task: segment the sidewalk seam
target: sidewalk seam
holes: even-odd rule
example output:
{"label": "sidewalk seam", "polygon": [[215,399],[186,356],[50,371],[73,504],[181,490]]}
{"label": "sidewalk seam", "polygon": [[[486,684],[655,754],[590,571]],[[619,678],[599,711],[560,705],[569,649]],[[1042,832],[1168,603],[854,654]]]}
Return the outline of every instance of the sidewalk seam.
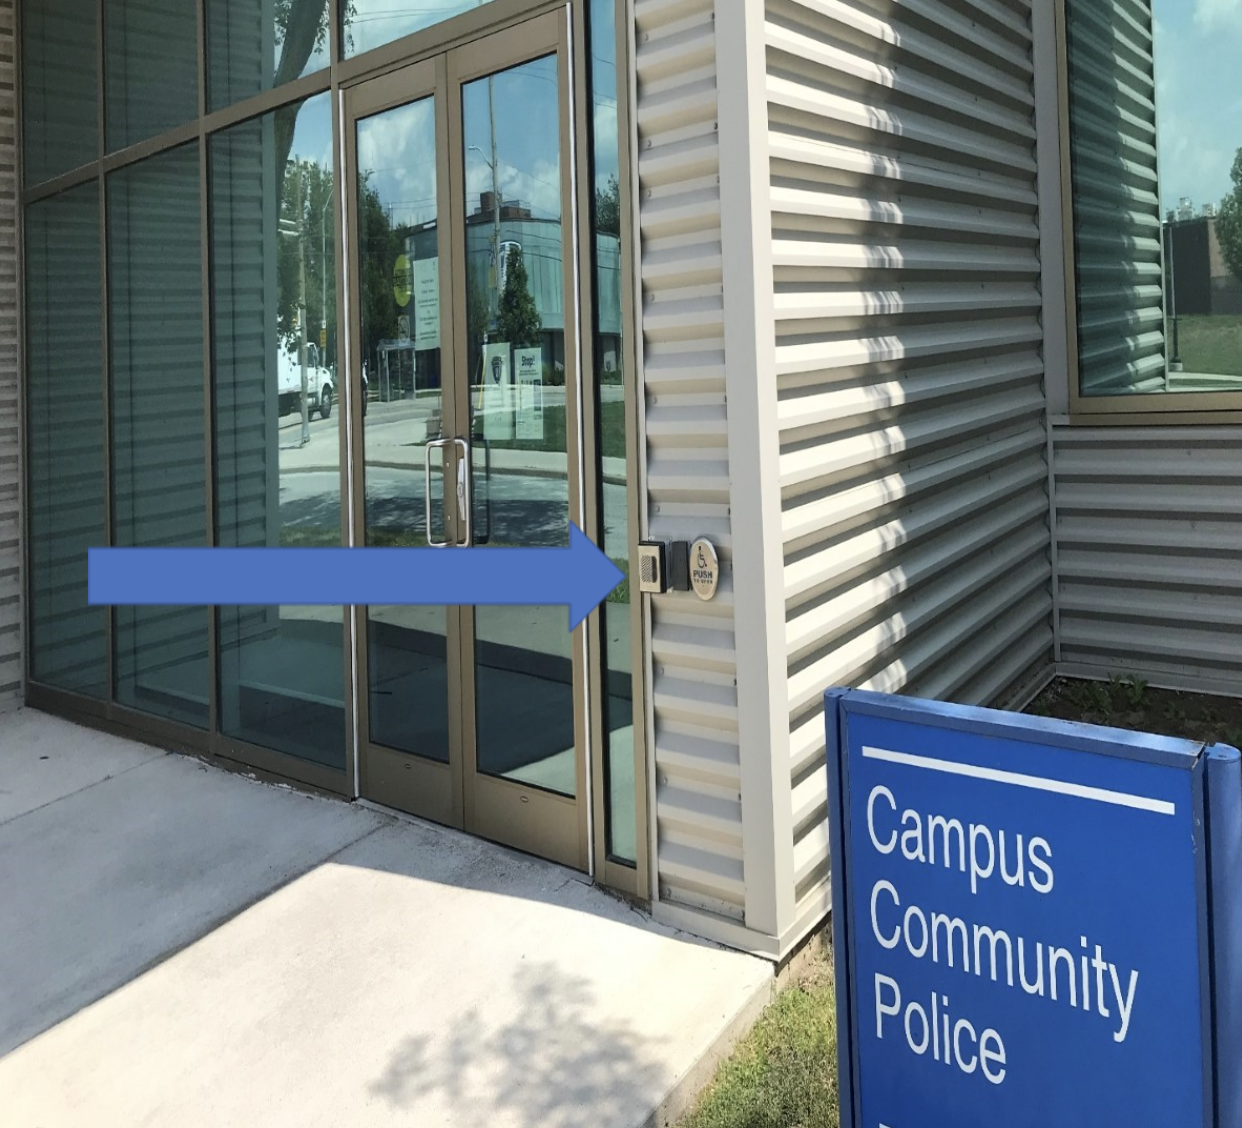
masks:
{"label": "sidewalk seam", "polygon": [[72,791],[61,794],[37,806],[0,821],[0,827],[4,827],[16,822],[23,818],[43,810],[57,803],[81,794],[102,784],[158,762],[170,755],[180,755],[162,749],[158,754],[131,766],[88,783]]}

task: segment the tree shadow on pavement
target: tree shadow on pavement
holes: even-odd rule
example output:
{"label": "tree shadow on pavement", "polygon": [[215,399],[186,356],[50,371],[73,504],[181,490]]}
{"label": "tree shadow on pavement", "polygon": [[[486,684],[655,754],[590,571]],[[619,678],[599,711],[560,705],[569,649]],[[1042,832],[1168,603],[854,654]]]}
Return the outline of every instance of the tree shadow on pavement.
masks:
{"label": "tree shadow on pavement", "polygon": [[372,1093],[398,1109],[413,1109],[433,1095],[452,1108],[454,1128],[488,1128],[499,1123],[519,1124],[526,1128],[571,1128],[633,1125],[657,1107],[674,1081],[660,1059],[660,1045],[623,1024],[598,1025],[594,991],[586,980],[558,973],[554,963],[526,962],[516,971],[514,1001],[505,1002],[511,1012],[498,1027],[473,1009],[455,1017],[440,1037],[409,1036],[393,1054],[383,1074],[370,1086]]}

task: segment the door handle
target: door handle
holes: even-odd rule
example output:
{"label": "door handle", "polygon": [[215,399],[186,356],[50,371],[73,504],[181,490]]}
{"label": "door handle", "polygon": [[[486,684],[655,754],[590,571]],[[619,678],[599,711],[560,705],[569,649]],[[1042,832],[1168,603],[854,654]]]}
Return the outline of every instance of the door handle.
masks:
{"label": "door handle", "polygon": [[425,486],[425,516],[426,534],[429,547],[440,548],[450,546],[447,538],[443,541],[437,541],[433,539],[432,530],[432,502],[431,467],[432,449],[439,449],[443,450],[456,440],[446,439],[427,441],[425,448],[424,466]]}
{"label": "door handle", "polygon": [[457,462],[456,495],[460,536],[458,546],[467,546],[471,544],[472,530],[472,507],[473,503],[471,478],[472,472],[470,443],[463,438],[455,438],[450,441],[460,450]]}

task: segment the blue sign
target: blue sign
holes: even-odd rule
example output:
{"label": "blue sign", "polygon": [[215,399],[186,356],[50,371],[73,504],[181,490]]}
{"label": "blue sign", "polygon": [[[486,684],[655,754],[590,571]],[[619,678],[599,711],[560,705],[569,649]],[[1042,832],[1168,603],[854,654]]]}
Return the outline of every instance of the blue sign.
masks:
{"label": "blue sign", "polygon": [[1011,714],[852,691],[831,691],[826,700],[842,1128],[1240,1128],[1242,1023],[1242,760],[1234,749]]}

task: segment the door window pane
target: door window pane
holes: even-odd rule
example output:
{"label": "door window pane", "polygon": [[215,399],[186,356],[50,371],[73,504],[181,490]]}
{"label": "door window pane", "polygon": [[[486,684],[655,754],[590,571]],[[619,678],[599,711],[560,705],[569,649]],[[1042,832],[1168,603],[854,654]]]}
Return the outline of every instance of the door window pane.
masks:
{"label": "door window pane", "polygon": [[434,0],[428,3],[412,4],[407,0],[342,0],[342,40],[344,55],[348,57],[359,54],[483,6],[491,0]]}
{"label": "door window pane", "polygon": [[[213,135],[210,146],[213,361],[214,365],[217,544],[229,547],[316,547],[341,545],[339,398],[335,371],[336,319],[331,103],[327,93]],[[343,640],[341,607],[220,607],[218,622],[220,728],[224,734],[343,770],[345,743]]]}
{"label": "door window pane", "polygon": [[112,152],[196,119],[198,112],[198,49],[196,4],[188,0],[104,0],[105,94],[107,147]]}
{"label": "door window pane", "polygon": [[[564,246],[557,58],[551,55],[463,86],[466,187],[466,252],[467,368],[470,390],[475,544],[514,546],[562,546],[568,544],[568,436],[574,420],[572,388],[574,365],[565,348]],[[483,607],[475,611],[477,769],[572,797],[577,791],[572,646],[564,607]]]}
{"label": "door window pane", "polygon": [[[627,575],[630,537],[628,519],[628,454],[621,290],[621,221],[622,207],[617,136],[617,97],[615,0],[591,0],[590,20],[594,198],[593,225],[595,274],[594,347],[598,431],[597,448],[600,461],[602,540],[606,553]],[[612,592],[601,608],[605,666],[605,709],[607,801],[607,850],[612,858],[632,864],[636,858],[636,820],[633,722],[630,585],[627,581]]]}
{"label": "door window pane", "polygon": [[105,544],[103,401],[101,338],[99,198],[97,181],[31,206],[26,215],[26,316],[28,508],[30,539],[30,659],[32,676],[36,682],[101,698],[107,697],[105,610],[87,605],[87,549]]}
{"label": "door window pane", "polygon": [[208,0],[207,11],[209,109],[216,110],[329,66],[329,5],[327,0],[284,0],[278,3],[255,4],[255,0]]}
{"label": "door window pane", "polygon": [[81,0],[26,0],[21,11],[22,50],[21,69],[23,109],[22,155],[26,184],[38,183],[95,159],[98,149],[96,22],[92,14],[84,20]]}
{"label": "door window pane", "polygon": [[[109,236],[108,257],[114,544],[121,546],[201,546],[206,544],[203,353],[200,258],[199,170],[197,146],[185,146],[115,172],[107,180]],[[114,610],[115,691],[120,703],[190,724],[204,726],[208,720],[207,613],[202,607],[119,607]]]}
{"label": "door window pane", "polygon": [[[362,292],[360,350],[366,411],[363,423],[365,542],[370,547],[427,546],[426,481],[430,475],[434,510],[431,537],[444,542],[450,531],[443,522],[443,451],[426,445],[441,438],[442,423],[440,350],[439,227],[434,99],[425,98],[361,120],[357,125],[359,274]],[[447,654],[448,617],[445,607],[368,607],[368,692],[371,741],[447,764],[449,757]]]}

